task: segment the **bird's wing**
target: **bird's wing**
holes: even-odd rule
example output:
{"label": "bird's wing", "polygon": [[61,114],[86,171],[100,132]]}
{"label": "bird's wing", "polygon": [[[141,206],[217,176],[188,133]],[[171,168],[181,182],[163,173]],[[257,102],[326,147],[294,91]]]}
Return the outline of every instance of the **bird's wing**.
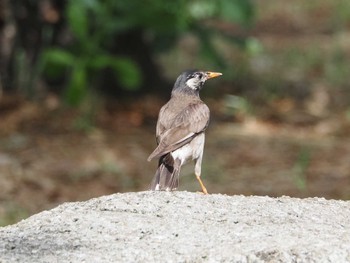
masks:
{"label": "bird's wing", "polygon": [[[209,109],[205,104],[201,102],[201,103],[190,104],[174,118],[170,129],[158,134],[158,124],[157,127],[157,135],[158,147],[154,151],[149,157],[148,160],[151,160],[152,158],[159,157],[165,154],[173,151],[181,147],[186,144],[190,141],[198,134],[202,132],[207,128],[209,121],[210,113]],[[159,131],[162,131],[163,126],[159,126]]]}
{"label": "bird's wing", "polygon": [[164,114],[164,110],[165,112],[168,106],[166,103],[161,109],[159,113],[159,115],[156,127],[156,141],[158,146],[159,144],[161,139],[161,135],[166,131],[166,127],[163,124]]}

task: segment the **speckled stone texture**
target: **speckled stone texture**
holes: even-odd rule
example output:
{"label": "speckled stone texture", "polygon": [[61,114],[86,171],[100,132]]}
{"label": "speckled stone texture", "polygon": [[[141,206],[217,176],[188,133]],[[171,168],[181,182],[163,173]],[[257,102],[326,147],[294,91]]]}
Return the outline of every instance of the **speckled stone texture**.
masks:
{"label": "speckled stone texture", "polygon": [[197,193],[181,192],[140,192],[109,195],[83,202],[65,203],[54,209],[37,214],[14,225],[0,228],[0,262],[148,262],[350,262],[350,202],[346,201],[326,200],[322,198],[299,199],[287,197],[276,198],[253,196],[202,195]]}

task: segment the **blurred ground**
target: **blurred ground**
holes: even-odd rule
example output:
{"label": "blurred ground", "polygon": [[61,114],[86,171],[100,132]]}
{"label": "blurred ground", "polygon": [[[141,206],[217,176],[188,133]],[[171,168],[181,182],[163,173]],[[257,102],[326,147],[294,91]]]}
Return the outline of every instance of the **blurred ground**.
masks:
{"label": "blurred ground", "polygon": [[[222,45],[223,53],[235,71],[225,73],[224,77],[246,76],[242,82],[227,82],[224,78],[204,91],[204,98],[212,112],[212,121],[207,133],[203,167],[203,179],[211,193],[281,196],[286,195],[301,197],[316,196],[339,199],[350,199],[350,145],[349,90],[348,77],[350,73],[349,60],[350,27],[348,2],[343,0],[310,2],[301,1],[283,2],[271,1],[258,2],[259,18],[251,34],[262,43],[263,50],[253,45],[250,53],[242,55],[239,51],[218,40],[218,45]],[[16,96],[1,96],[0,107],[0,174],[1,180],[0,203],[0,226],[12,223],[31,214],[54,206],[65,201],[85,200],[92,197],[119,192],[146,190],[156,169],[156,162],[149,163],[145,160],[155,146],[154,132],[158,110],[166,100],[151,96],[125,101],[109,101],[96,112],[96,124],[92,126],[74,110],[64,108],[56,96],[49,95],[41,101],[29,102]],[[172,80],[184,68],[201,66],[202,61],[194,59],[197,55],[193,39],[187,35],[179,45],[179,49],[159,58],[159,63],[166,68],[165,74]],[[189,165],[183,169],[180,184],[181,190],[198,191],[199,187],[193,175],[193,167]],[[250,100],[251,104],[232,96],[237,94]],[[220,26],[229,32],[236,29],[224,24]],[[209,90],[214,86],[218,95]]]}
{"label": "blurred ground", "polygon": [[[146,190],[156,168],[156,162],[149,163],[145,160],[155,146],[154,135],[154,125],[161,100],[146,98],[135,102],[127,108],[111,113],[105,111],[99,113],[97,125],[88,131],[83,131],[78,128],[76,117],[71,110],[48,110],[47,106],[23,101],[14,109],[2,114],[1,131],[7,131],[1,135],[0,145],[0,169],[2,189],[0,193],[0,224],[7,224],[42,210],[53,207],[65,201],[86,200],[93,197],[119,192]],[[350,139],[332,133],[342,133],[341,122],[329,124],[327,120],[314,125],[301,127],[294,125],[260,121],[252,117],[240,123],[215,121],[218,112],[214,110],[212,123],[208,131],[203,167],[203,179],[211,193],[281,196],[286,195],[302,197],[311,196],[322,196],[328,198],[349,199]],[[182,170],[181,190],[197,191],[200,189],[193,175],[193,167],[189,164]],[[324,127],[331,129],[332,125],[337,128],[326,134],[322,133]]]}

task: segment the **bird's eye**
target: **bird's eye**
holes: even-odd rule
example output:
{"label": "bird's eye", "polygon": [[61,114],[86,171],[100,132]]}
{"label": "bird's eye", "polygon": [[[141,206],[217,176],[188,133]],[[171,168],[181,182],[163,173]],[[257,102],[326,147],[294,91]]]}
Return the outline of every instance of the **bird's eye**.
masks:
{"label": "bird's eye", "polygon": [[200,79],[202,78],[202,74],[198,73],[196,73],[195,72],[194,77]]}
{"label": "bird's eye", "polygon": [[203,73],[202,75],[200,72],[196,72],[194,73],[187,78],[187,79],[191,79],[195,78],[196,79],[200,79],[200,81],[203,77]]}

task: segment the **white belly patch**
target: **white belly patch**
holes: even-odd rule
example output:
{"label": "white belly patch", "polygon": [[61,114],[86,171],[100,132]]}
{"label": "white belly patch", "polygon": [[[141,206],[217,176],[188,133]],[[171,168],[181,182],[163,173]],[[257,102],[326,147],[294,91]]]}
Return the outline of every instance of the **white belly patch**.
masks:
{"label": "white belly patch", "polygon": [[189,160],[192,159],[192,160],[197,159],[202,156],[204,146],[205,138],[205,137],[204,133],[197,135],[190,143],[189,143],[171,153],[174,159],[177,159],[181,161],[181,165],[185,163]]}

